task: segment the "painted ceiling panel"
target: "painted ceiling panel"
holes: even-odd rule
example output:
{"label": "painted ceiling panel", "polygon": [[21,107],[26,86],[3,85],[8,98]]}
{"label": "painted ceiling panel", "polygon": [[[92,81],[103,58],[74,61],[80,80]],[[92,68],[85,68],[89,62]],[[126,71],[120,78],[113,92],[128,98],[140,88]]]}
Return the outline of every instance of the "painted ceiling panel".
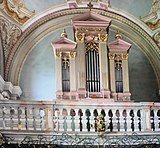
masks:
{"label": "painted ceiling panel", "polygon": [[[151,8],[152,2],[152,0],[110,0],[111,6],[117,8],[121,10],[126,11],[130,13],[135,16],[139,17],[139,16],[143,17],[147,15],[149,12]],[[58,5],[67,1],[63,0],[24,0],[25,4],[28,9],[34,11],[34,9],[36,13],[42,12],[43,11],[47,9],[56,5]]]}
{"label": "painted ceiling panel", "polygon": [[41,12],[53,6],[66,2],[65,0],[24,0],[24,2],[26,6],[29,10],[35,11],[37,13]]}

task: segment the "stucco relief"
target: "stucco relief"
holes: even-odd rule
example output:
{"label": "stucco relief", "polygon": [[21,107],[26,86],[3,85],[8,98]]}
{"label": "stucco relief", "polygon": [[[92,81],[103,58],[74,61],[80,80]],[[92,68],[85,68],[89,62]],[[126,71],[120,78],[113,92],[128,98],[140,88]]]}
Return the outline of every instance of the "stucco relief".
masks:
{"label": "stucco relief", "polygon": [[14,44],[15,44],[17,40],[20,36],[22,32],[21,33],[21,29],[14,24],[13,24],[7,20],[7,19],[2,16],[0,16],[0,30],[2,34],[2,40],[4,52],[5,59],[6,59],[9,53],[9,51]]}
{"label": "stucco relief", "polygon": [[4,9],[4,12],[15,20],[19,23],[22,24],[24,23],[30,18],[34,15],[34,12],[32,12],[25,7],[23,0],[1,0],[0,3],[1,4],[0,7],[3,11]]}
{"label": "stucco relief", "polygon": [[160,47],[160,31],[154,34],[154,40],[156,41],[158,46]]}
{"label": "stucco relief", "polygon": [[152,6],[150,11],[149,15],[145,16],[147,17],[142,18],[143,21],[153,30],[154,30],[160,27],[160,0],[153,0]]}

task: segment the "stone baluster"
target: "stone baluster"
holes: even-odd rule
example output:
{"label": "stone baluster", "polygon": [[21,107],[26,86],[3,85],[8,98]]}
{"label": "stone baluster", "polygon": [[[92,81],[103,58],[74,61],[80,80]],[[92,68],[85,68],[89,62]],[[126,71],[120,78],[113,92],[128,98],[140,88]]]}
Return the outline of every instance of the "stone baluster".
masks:
{"label": "stone baluster", "polygon": [[139,127],[138,123],[139,123],[137,112],[138,112],[138,109],[135,109],[133,110],[134,114],[134,130],[135,132],[139,131]]}
{"label": "stone baluster", "polygon": [[150,107],[148,106],[142,106],[143,110],[142,108],[142,112],[141,116],[142,114],[141,123],[142,127],[142,131],[151,131],[151,127],[150,116]]}
{"label": "stone baluster", "polygon": [[27,120],[28,130],[35,130],[35,125],[34,112],[34,108],[33,110],[32,106],[28,106],[27,109]]}
{"label": "stone baluster", "polygon": [[45,117],[45,111],[42,107],[39,112],[40,118],[40,126],[41,130],[45,130],[45,123],[46,125],[45,120],[46,122]]}
{"label": "stone baluster", "polygon": [[36,129],[37,130],[41,130],[41,121],[40,112],[40,108],[35,106],[35,121],[36,127],[35,125]]}
{"label": "stone baluster", "polygon": [[117,126],[118,120],[117,122],[116,110],[114,109],[112,109],[112,113],[113,115],[112,119],[113,127],[113,131],[118,131]]}
{"label": "stone baluster", "polygon": [[74,119],[75,117],[74,123],[75,121],[75,131],[78,131],[79,133],[80,129],[80,124],[79,126],[80,120],[79,121],[78,110],[80,109],[76,108],[75,110],[75,114]]}
{"label": "stone baluster", "polygon": [[26,108],[22,107],[18,109],[18,117],[19,115],[18,119],[19,117],[19,122],[18,129],[21,130],[27,130],[26,123],[25,113],[25,109]]}
{"label": "stone baluster", "polygon": [[46,127],[45,126],[46,130],[51,131],[52,131],[54,127],[53,122],[53,108],[52,107],[54,106],[50,105],[52,106],[47,106],[45,109],[45,121],[46,125],[45,123]]}
{"label": "stone baluster", "polygon": [[12,122],[13,120],[13,130],[18,130],[18,110],[17,106],[15,106],[11,109],[13,109]]}
{"label": "stone baluster", "polygon": [[82,109],[83,114],[82,119],[82,131],[84,132],[88,131],[87,128],[87,118],[86,120],[87,117],[85,113],[85,109]]}
{"label": "stone baluster", "polygon": [[95,132],[95,127],[94,126],[95,122],[94,117],[93,109],[90,109],[91,116],[90,117],[90,126],[91,124],[90,132]]}
{"label": "stone baluster", "polygon": [[127,117],[126,118],[126,122],[127,126],[126,124],[127,128],[127,131],[132,131],[131,126],[131,119],[130,112],[131,110],[130,109],[126,109]]}
{"label": "stone baluster", "polygon": [[71,118],[69,109],[68,109],[67,122],[67,131],[72,131],[71,126]]}
{"label": "stone baluster", "polygon": [[5,106],[3,110],[4,116],[4,126],[5,124],[4,129],[9,130],[11,129],[11,121],[10,112],[10,108],[6,106],[6,108]]}
{"label": "stone baluster", "polygon": [[159,117],[157,116],[158,110],[159,109],[154,109],[154,122],[155,126],[154,124],[155,128],[155,131],[160,131],[159,124],[160,120],[159,122]]}
{"label": "stone baluster", "polygon": [[109,121],[110,123],[109,118],[109,114],[108,116],[109,109],[105,109],[105,115],[106,113],[105,119],[106,127],[106,131],[109,131],[108,127],[109,129]]}
{"label": "stone baluster", "polygon": [[55,122],[54,120],[55,126],[55,131],[57,131],[58,133],[59,129],[59,119],[58,110],[56,110],[55,113]]}
{"label": "stone baluster", "polygon": [[64,121],[63,112],[62,114],[63,109],[61,107],[59,110],[59,131],[64,131]]}
{"label": "stone baluster", "polygon": [[121,107],[119,110],[120,117],[119,118],[120,127],[120,131],[124,132],[125,130],[125,126],[124,128],[125,121],[123,115],[123,109]]}

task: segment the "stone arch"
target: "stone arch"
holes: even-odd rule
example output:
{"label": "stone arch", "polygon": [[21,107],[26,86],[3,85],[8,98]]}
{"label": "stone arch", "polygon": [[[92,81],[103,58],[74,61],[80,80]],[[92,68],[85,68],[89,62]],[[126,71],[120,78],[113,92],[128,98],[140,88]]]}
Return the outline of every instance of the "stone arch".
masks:
{"label": "stone arch", "polygon": [[[35,22],[25,30],[23,34],[20,38],[17,43],[13,48],[8,58],[6,63],[5,74],[5,79],[10,81],[17,85],[19,84],[20,77],[22,68],[25,61],[26,60],[28,55],[36,44],[40,41],[45,37],[57,30],[71,25],[71,18],[76,15],[89,11],[83,8],[79,8],[77,9],[66,9],[55,12],[52,13],[40,19]],[[142,47],[143,50],[145,54],[148,58],[152,66],[156,76],[157,77],[157,81],[160,88],[160,68],[159,64],[160,58],[160,52],[159,48],[151,37],[142,27],[138,25],[139,24],[130,20],[130,19],[123,16],[117,13],[110,11],[103,10],[96,8],[95,8],[91,11],[95,11],[95,12],[110,18],[112,19],[112,22],[111,29],[116,30],[118,29],[123,34],[134,42],[140,47]]]}

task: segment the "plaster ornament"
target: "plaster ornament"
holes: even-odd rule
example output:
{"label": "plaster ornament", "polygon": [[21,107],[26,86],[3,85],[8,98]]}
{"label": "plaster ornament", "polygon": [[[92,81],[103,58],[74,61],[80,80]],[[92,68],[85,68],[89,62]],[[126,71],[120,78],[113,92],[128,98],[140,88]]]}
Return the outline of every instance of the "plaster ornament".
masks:
{"label": "plaster ornament", "polygon": [[21,35],[22,33],[21,29],[17,26],[14,24],[13,24],[5,18],[2,16],[0,16],[0,31],[2,35],[2,40],[4,52],[5,59],[6,59],[9,53],[9,51],[13,46]]}
{"label": "plaster ornament", "polygon": [[1,3],[2,4],[1,8],[3,9],[5,13],[11,17],[16,21],[21,24],[23,24],[34,15],[34,12],[32,12],[25,7],[24,2],[23,0],[1,0],[0,4]]}

